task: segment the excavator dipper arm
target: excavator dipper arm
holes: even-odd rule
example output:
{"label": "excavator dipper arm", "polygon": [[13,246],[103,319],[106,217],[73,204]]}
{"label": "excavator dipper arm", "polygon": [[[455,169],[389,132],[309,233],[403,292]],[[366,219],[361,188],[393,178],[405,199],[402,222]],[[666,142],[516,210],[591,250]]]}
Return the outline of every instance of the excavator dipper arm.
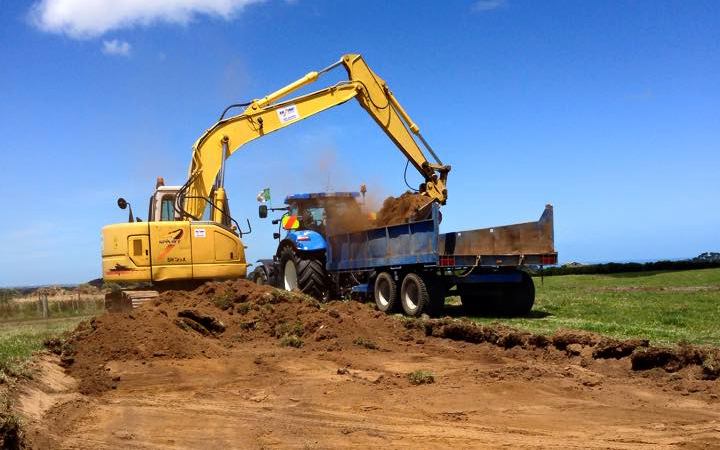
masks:
{"label": "excavator dipper arm", "polygon": [[[241,114],[221,120],[203,134],[193,147],[193,155],[185,191],[179,200],[182,212],[187,216],[197,219],[202,217],[209,199],[216,206],[213,210],[213,220],[221,222],[225,203],[223,184],[225,160],[248,142],[355,98],[421,174],[425,180],[419,191],[444,205],[447,197],[446,180],[450,167],[443,165],[419,133],[419,129],[399,104],[382,79],[372,72],[360,55],[344,55],[340,61],[319,72],[313,72],[264,98],[252,102]],[[349,80],[308,94],[280,102],[278,101],[292,92],[317,80],[319,75],[342,64],[347,71]],[[435,159],[436,164],[429,163],[412,135],[417,135]]]}

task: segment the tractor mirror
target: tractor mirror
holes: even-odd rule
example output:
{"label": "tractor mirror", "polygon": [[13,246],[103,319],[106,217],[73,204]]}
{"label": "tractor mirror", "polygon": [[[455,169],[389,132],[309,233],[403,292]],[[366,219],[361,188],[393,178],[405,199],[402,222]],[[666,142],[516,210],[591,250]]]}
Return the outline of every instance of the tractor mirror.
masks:
{"label": "tractor mirror", "polygon": [[118,198],[117,203],[120,209],[126,209],[128,204],[124,198]]}
{"label": "tractor mirror", "polygon": [[258,209],[259,217],[262,219],[266,218],[268,214],[268,209],[267,205],[259,205],[259,211]]}
{"label": "tractor mirror", "polygon": [[280,233],[275,232],[274,234],[273,232],[273,238],[275,239],[279,239],[280,237]]}

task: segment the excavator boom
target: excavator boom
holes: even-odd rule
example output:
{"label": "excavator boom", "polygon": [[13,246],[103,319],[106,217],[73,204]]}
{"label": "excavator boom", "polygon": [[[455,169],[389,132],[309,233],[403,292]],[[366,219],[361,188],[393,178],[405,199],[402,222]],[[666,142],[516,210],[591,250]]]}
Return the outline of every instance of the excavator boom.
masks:
{"label": "excavator boom", "polygon": [[[208,204],[213,205],[212,219],[221,223],[225,199],[223,184],[225,160],[246,143],[355,98],[425,179],[419,190],[430,198],[444,204],[447,197],[446,181],[450,167],[443,165],[419,132],[419,128],[409,117],[382,79],[371,70],[360,55],[349,54],[342,57],[340,61],[318,72],[312,72],[283,88],[261,99],[251,102],[241,114],[221,120],[203,134],[194,145],[188,180],[178,198],[177,206],[185,217],[198,220],[202,217]],[[340,65],[347,70],[348,80],[314,92],[287,100],[279,101],[291,93],[317,80],[320,75]],[[436,162],[430,163],[412,135],[417,135]]]}
{"label": "excavator boom", "polygon": [[[318,72],[313,72],[265,97],[246,104],[247,108],[240,115],[221,119],[195,142],[187,182],[182,186],[166,186],[159,181],[150,200],[148,222],[141,222],[130,217],[129,223],[109,225],[103,228],[103,277],[109,281],[149,281],[156,285],[190,281],[244,277],[248,267],[241,238],[244,233],[231,216],[224,188],[224,169],[226,159],[246,143],[352,99],[356,99],[421,174],[425,180],[419,190],[433,200],[444,203],[447,196],[446,181],[449,166],[443,166],[419,134],[419,128],[413,123],[382,80],[369,69],[360,55],[345,55],[341,60]],[[324,73],[342,65],[347,71],[349,79],[317,91],[287,100],[289,94],[315,81]],[[417,135],[435,159],[435,163],[429,163],[412,135]],[[127,207],[125,200],[117,205]]]}

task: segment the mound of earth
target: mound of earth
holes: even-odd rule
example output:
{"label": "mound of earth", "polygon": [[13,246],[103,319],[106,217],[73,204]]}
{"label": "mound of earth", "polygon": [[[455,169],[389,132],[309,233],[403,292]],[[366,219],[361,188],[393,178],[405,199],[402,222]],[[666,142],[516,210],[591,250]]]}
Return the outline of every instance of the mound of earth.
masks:
{"label": "mound of earth", "polygon": [[[322,304],[309,297],[239,280],[207,283],[192,292],[169,291],[132,312],[106,314],[83,324],[67,339],[47,342],[72,381],[47,383],[40,397],[20,399],[23,405],[43,405],[36,418],[29,421],[34,450],[101,448],[105,449],[276,448],[544,448],[635,448],[640,441],[645,448],[709,448],[720,439],[720,391],[717,349],[682,346],[671,348],[652,347],[647,340],[617,340],[591,333],[563,330],[546,337],[495,324],[485,325],[455,319],[413,320],[385,315],[366,303],[336,301]],[[51,360],[45,371],[63,371]],[[35,380],[39,383],[49,377],[39,372]]]}
{"label": "mound of earth", "polygon": [[193,291],[166,291],[151,303],[129,313],[106,314],[81,324],[65,344],[50,343],[71,375],[80,380],[79,391],[85,394],[97,394],[113,388],[119,380],[112,378],[104,368],[109,361],[150,360],[155,358],[188,359],[200,357],[224,358],[233,347],[257,340],[275,340],[281,345],[305,348],[312,351],[333,352],[361,346],[366,348],[393,351],[429,336],[477,344],[489,344],[503,348],[544,349],[551,348],[571,356],[584,356],[591,359],[615,359],[630,358],[632,370],[661,368],[668,372],[676,372],[687,367],[697,368],[703,379],[714,380],[720,375],[720,354],[718,350],[681,346],[675,349],[650,347],[647,340],[617,340],[586,332],[562,330],[550,337],[520,331],[500,325],[484,326],[471,322],[448,319],[430,320],[399,320],[374,309],[374,305],[355,302],[333,302],[322,304],[310,297],[265,286],[259,286],[246,280],[209,282]]}
{"label": "mound of earth", "polygon": [[377,213],[375,222],[375,226],[379,227],[405,223],[412,220],[419,209],[427,205],[431,200],[429,197],[418,193],[407,192],[398,197],[391,196],[384,200],[382,208]]}
{"label": "mound of earth", "polygon": [[129,313],[106,314],[80,324],[66,343],[48,342],[48,346],[58,354],[71,375],[80,380],[80,391],[85,394],[97,394],[112,388],[118,383],[103,370],[107,361],[146,360],[157,358],[186,359],[201,357],[215,358],[226,356],[232,347],[257,339],[275,339],[291,345],[326,351],[335,351],[355,346],[362,341],[364,345],[382,347],[375,342],[392,343],[399,334],[421,337],[422,330],[407,331],[399,321],[373,309],[370,305],[354,302],[333,302],[323,306],[312,297],[255,284],[246,280],[223,282],[209,282],[191,292],[179,291],[165,291],[154,301]]}

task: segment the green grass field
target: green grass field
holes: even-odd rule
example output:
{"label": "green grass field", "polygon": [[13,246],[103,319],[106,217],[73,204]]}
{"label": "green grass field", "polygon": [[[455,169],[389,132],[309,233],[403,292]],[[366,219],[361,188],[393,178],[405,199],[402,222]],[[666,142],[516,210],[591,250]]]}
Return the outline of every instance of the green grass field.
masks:
{"label": "green grass field", "polygon": [[534,278],[536,286],[536,302],[530,317],[509,319],[487,318],[471,318],[482,323],[497,322],[536,333],[549,334],[560,328],[587,330],[619,338],[646,337],[656,344],[672,344],[682,341],[694,344],[720,346],[720,268],[669,272],[643,272],[601,275],[573,275],[546,277],[541,285],[540,277]]}
{"label": "green grass field", "polygon": [[43,341],[50,337],[57,336],[76,327],[79,322],[88,318],[88,316],[77,316],[68,318],[43,319],[16,321],[0,321],[0,377],[5,373],[13,374],[22,373],[24,363],[34,351],[40,350],[43,346]]}

